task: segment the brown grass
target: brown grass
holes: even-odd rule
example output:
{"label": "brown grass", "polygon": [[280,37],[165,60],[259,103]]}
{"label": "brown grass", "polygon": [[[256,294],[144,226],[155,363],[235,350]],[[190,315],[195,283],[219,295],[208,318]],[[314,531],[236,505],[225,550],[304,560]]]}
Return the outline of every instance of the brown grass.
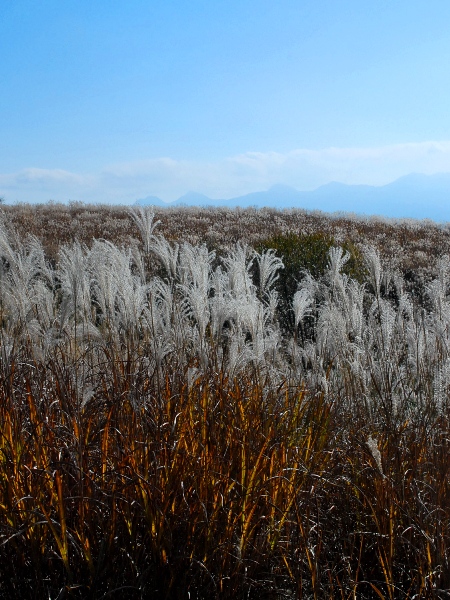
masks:
{"label": "brown grass", "polygon": [[[333,237],[337,244],[349,242],[359,245],[363,243],[376,247],[386,261],[408,273],[410,277],[428,276],[433,272],[438,256],[450,253],[450,230],[448,224],[440,225],[430,221],[400,220],[323,213],[292,209],[281,211],[273,209],[241,209],[181,207],[165,209],[153,209],[167,239],[187,241],[194,244],[205,243],[217,249],[225,249],[237,241],[244,241],[254,246],[266,239],[277,235],[291,233],[307,235],[325,233]],[[127,246],[140,236],[126,206],[90,205],[75,202],[68,205],[52,204],[3,206],[2,209],[22,240],[28,234],[35,235],[42,243],[49,257],[54,259],[60,246],[77,240],[90,246],[93,239],[107,239],[119,246]]]}
{"label": "brown grass", "polygon": [[[128,366],[118,355],[108,357],[115,365],[99,373],[102,392],[82,407],[73,383],[71,358],[62,352],[45,365],[34,362],[30,348],[20,348],[1,374],[0,403],[1,478],[0,483],[0,591],[3,597],[27,598],[62,597],[87,598],[117,597],[142,598],[217,598],[257,597],[272,598],[444,598],[449,585],[450,421],[443,416],[426,428],[403,423],[399,429],[372,431],[373,423],[362,411],[349,413],[336,404],[296,386],[268,389],[250,374],[232,382],[220,375],[195,380],[189,390],[186,373],[168,372],[161,383],[144,376],[131,382],[127,375]],[[379,470],[365,440],[373,433],[380,449],[383,473]],[[132,404],[139,396],[141,409]]]}
{"label": "brown grass", "polygon": [[[341,392],[328,394],[286,377],[276,386],[251,366],[232,379],[217,365],[199,376],[196,362],[184,363],[175,355],[149,373],[147,340],[111,341],[106,334],[100,339],[75,337],[60,339],[45,356],[37,352],[30,337],[8,348],[2,334],[0,341],[0,598],[145,598],[376,599],[448,599],[450,586],[450,421],[448,409],[437,413],[430,404],[415,418],[388,419],[386,405],[359,401],[350,373],[342,372]],[[107,217],[123,224],[114,231],[116,244],[138,236],[128,215],[121,209],[98,208],[96,217],[86,215],[92,208],[79,207],[6,207],[21,236],[26,232],[44,236],[50,253],[67,240],[71,217],[90,224],[75,234],[88,244],[92,233],[105,238]],[[376,223],[372,225],[312,215],[246,211],[235,213],[182,210],[177,216],[165,213],[165,231],[174,238],[195,219],[217,219],[218,231],[240,226],[244,214],[257,225],[245,232],[248,241],[258,237],[258,219],[268,218],[267,235],[300,219],[303,228],[323,225],[368,230],[372,236],[394,231],[393,225]],[[406,244],[448,244],[448,231],[424,224],[416,229],[401,226],[393,233]],[[50,214],[62,227],[54,242],[45,236],[43,226]],[[381,468],[374,448],[367,443],[371,436],[380,452]],[[186,235],[202,237],[204,224]]]}

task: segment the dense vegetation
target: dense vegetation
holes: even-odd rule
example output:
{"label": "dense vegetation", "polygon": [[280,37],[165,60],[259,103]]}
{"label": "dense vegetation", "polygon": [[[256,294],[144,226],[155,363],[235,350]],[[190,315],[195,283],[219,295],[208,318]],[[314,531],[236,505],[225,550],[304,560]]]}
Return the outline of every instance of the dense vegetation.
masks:
{"label": "dense vegetation", "polygon": [[[7,598],[389,598],[447,598],[450,587],[450,294],[450,259],[428,241],[448,246],[448,230],[429,224],[373,224],[372,236],[354,238],[351,228],[371,227],[355,220],[328,220],[323,215],[291,214],[304,223],[302,229],[283,228],[290,216],[267,210],[267,229],[241,225],[261,217],[257,211],[244,211],[235,222],[246,234],[229,238],[200,234],[187,229],[182,238],[174,230],[187,214],[202,219],[202,211],[164,215],[172,223],[172,234],[147,210],[119,214],[126,236],[111,241],[82,238],[83,206],[54,209],[52,231],[66,231],[56,215],[77,211],[73,236],[45,246],[35,235],[39,215],[53,207],[5,207],[0,228],[0,596]],[[428,248],[425,264],[414,269],[414,258],[388,255],[390,243],[374,244],[383,227],[406,246]],[[224,221],[237,213],[212,211]],[[36,218],[24,226],[27,211]],[[98,217],[98,230],[107,221]]]}

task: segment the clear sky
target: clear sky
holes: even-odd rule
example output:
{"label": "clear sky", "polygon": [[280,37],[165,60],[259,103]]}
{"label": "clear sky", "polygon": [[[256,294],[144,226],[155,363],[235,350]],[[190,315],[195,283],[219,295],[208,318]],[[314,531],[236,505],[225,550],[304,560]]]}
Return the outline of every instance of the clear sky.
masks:
{"label": "clear sky", "polygon": [[450,171],[450,2],[446,0],[145,0],[0,0],[0,195],[11,201],[79,200],[86,201],[127,202],[152,194],[169,201],[190,190],[225,198],[282,183],[309,190],[332,180],[380,185],[413,171],[428,173]]}

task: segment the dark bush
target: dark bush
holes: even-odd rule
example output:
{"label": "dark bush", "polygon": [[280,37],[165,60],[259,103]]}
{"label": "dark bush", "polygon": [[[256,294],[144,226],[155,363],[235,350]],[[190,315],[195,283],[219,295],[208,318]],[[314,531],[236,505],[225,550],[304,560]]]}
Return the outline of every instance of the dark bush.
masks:
{"label": "dark bush", "polygon": [[349,253],[350,257],[344,268],[344,273],[361,282],[365,280],[366,273],[362,253],[352,241],[347,241],[342,244],[337,244],[332,236],[325,233],[299,234],[291,232],[286,234],[278,234],[267,238],[256,246],[256,250],[260,253],[265,250],[271,249],[275,250],[277,255],[283,260],[284,269],[280,271],[277,283],[277,290],[280,294],[279,313],[280,325],[285,333],[292,332],[294,325],[294,317],[291,303],[300,281],[308,271],[316,279],[320,279],[325,272],[328,262],[328,253],[331,247],[341,245],[345,251]]}

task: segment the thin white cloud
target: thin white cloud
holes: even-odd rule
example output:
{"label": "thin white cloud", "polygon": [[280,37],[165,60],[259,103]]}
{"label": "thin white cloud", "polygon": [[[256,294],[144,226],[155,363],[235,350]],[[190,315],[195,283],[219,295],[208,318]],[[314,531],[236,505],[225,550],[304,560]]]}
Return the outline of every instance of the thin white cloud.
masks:
{"label": "thin white cloud", "polygon": [[430,174],[441,172],[450,172],[450,141],[431,141],[375,147],[308,149],[296,149],[286,153],[266,152],[249,152],[215,161],[200,161],[178,160],[167,157],[111,165],[96,173],[84,174],[58,169],[27,168],[13,174],[0,174],[0,195],[11,201],[46,201],[50,199],[65,201],[72,199],[93,202],[128,203],[148,195],[156,195],[165,200],[173,200],[190,190],[201,192],[213,198],[227,198],[267,188],[278,183],[289,185],[301,190],[313,189],[331,181],[355,184],[383,185],[411,172]]}
{"label": "thin white cloud", "polygon": [[72,184],[82,184],[86,182],[86,178],[87,177],[59,169],[26,168],[14,174],[0,174],[0,185],[5,186],[14,186],[18,184],[35,186],[36,185],[51,186],[55,183]]}

